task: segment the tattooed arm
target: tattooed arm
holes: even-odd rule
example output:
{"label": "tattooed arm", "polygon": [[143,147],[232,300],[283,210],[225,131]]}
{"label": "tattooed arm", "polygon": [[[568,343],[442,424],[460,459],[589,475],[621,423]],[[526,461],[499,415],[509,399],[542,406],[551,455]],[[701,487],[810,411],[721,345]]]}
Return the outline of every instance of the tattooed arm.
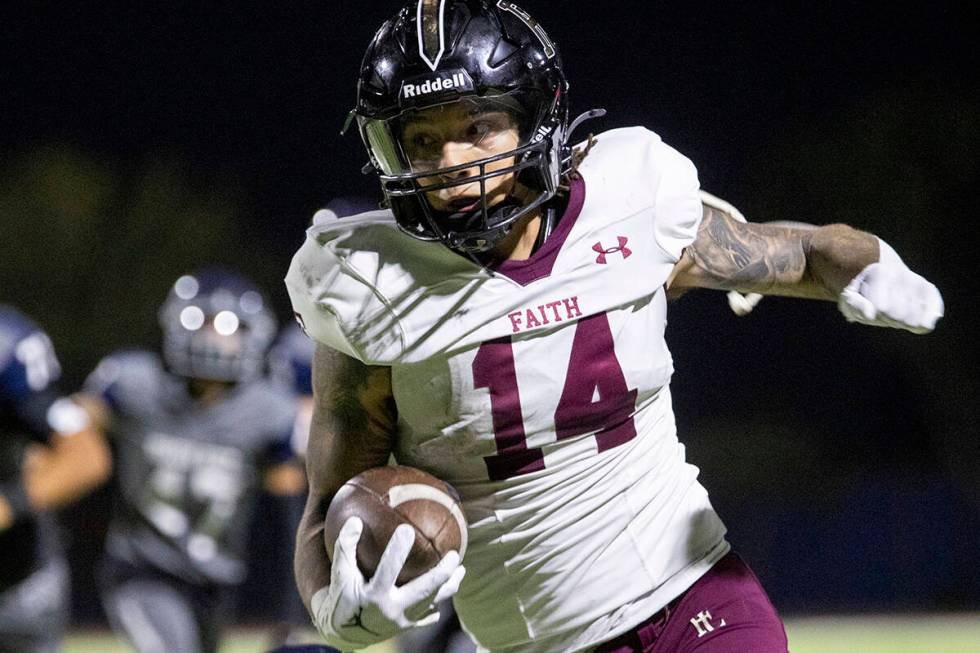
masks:
{"label": "tattooed arm", "polygon": [[836,300],[849,282],[867,266],[879,260],[879,241],[872,235],[844,225],[830,225],[812,229],[740,222],[715,207],[705,205],[703,219],[694,242],[686,249],[667,282],[671,292],[695,287],[819,299]]}
{"label": "tattooed arm", "polygon": [[391,388],[390,368],[368,366],[350,357],[318,344],[313,363],[314,408],[307,454],[307,470],[309,481],[309,495],[297,535],[294,568],[298,587],[304,604],[310,610],[313,595],[330,582],[330,565],[324,541],[324,517],[332,497],[347,480],[367,469],[387,464],[392,447],[396,424],[396,411]]}

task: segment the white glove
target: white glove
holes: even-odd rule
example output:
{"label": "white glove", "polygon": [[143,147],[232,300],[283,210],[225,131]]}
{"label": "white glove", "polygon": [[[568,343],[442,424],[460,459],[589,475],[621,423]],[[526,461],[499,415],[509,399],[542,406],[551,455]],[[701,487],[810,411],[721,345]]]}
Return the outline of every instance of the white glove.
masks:
{"label": "white glove", "polygon": [[751,313],[755,306],[763,299],[763,295],[758,293],[747,293],[743,294],[735,290],[727,292],[727,297],[730,308],[737,316],[743,317]]}
{"label": "white glove", "polygon": [[330,645],[345,651],[360,649],[388,639],[403,631],[436,623],[439,617],[437,604],[455,594],[465,573],[457,552],[451,551],[431,570],[398,588],[395,583],[414,543],[414,529],[408,524],[400,525],[394,532],[380,559],[374,576],[367,582],[356,563],[356,549],[363,527],[362,520],[352,516],[344,524],[335,543],[330,584],[316,592],[311,602],[314,624]]}
{"label": "white glove", "polygon": [[838,301],[838,307],[848,321],[870,325],[904,329],[919,334],[931,332],[944,312],[944,304],[938,289],[924,278],[910,270],[891,247],[879,239],[880,255],[879,261],[866,266],[848,285],[841,294]]}

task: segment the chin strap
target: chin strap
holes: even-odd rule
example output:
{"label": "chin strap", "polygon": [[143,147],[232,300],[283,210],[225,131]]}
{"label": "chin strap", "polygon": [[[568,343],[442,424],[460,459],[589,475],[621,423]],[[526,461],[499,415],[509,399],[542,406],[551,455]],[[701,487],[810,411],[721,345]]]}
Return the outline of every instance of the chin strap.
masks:
{"label": "chin strap", "polygon": [[532,252],[537,252],[549,238],[558,222],[559,216],[558,210],[553,206],[547,206],[542,214],[540,227],[534,244]]}
{"label": "chin strap", "polygon": [[[575,152],[570,144],[572,135],[577,128],[585,122],[592,119],[601,117],[606,115],[606,110],[601,108],[596,108],[581,114],[573,120],[565,134],[564,141],[561,153],[561,162],[562,174],[566,174],[575,167]],[[591,148],[592,138],[590,135],[590,143],[586,149]]]}
{"label": "chin strap", "polygon": [[[547,206],[542,210],[541,223],[532,251],[536,252],[544,243],[552,233],[559,220],[560,213],[555,206]],[[488,265],[486,261],[480,259],[477,252],[472,250],[455,247],[450,248],[459,254],[468,258],[481,267],[492,277],[496,274]]]}

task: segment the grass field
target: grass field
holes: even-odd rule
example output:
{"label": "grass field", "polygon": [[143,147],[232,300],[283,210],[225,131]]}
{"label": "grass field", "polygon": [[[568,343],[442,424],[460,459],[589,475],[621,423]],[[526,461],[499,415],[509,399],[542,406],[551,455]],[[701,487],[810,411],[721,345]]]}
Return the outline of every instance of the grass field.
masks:
{"label": "grass field", "polygon": [[[932,616],[818,617],[786,619],[791,653],[980,653],[980,613],[975,614]],[[105,633],[77,633],[70,637],[63,648],[64,653],[131,653],[131,649]],[[222,648],[221,653],[262,653],[265,649],[267,630],[238,630],[230,637]],[[370,653],[393,653],[393,648],[385,644],[370,649]]]}

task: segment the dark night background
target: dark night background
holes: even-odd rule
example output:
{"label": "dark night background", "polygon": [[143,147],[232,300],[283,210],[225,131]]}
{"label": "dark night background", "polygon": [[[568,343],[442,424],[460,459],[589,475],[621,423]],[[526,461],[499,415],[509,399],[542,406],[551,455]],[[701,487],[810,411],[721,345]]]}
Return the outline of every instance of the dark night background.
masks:
{"label": "dark night background", "polygon": [[[980,606],[978,466],[977,279],[974,262],[980,104],[977,2],[757,2],[753,3],[524,1],[562,48],[575,113],[600,105],[610,114],[591,130],[645,124],[695,162],[704,188],[734,203],[753,221],[792,219],[820,224],[845,222],[880,235],[945,294],[946,317],[930,337],[846,324],[832,304],[766,298],[748,318],[733,317],[722,293],[691,293],[673,306],[668,331],[677,370],[673,386],[679,429],[739,552],[749,560],[784,613],[976,609]],[[50,331],[73,389],[102,356],[121,345],[157,346],[156,311],[173,278],[207,261],[232,263],[266,285],[283,320],[290,313],[280,280],[314,210],[338,194],[376,194],[377,182],[358,173],[366,158],[357,135],[338,135],[354,96],[354,76],[373,31],[400,3],[323,1],[253,5],[237,3],[4,3],[0,21],[0,301],[17,304]],[[76,615],[82,620],[100,619],[91,584],[91,567],[103,534],[108,491],[102,491],[66,512],[75,569]],[[253,556],[263,565],[246,584],[240,601],[242,620],[266,619],[279,594],[270,590],[276,545],[273,502],[266,500],[259,515]]]}

